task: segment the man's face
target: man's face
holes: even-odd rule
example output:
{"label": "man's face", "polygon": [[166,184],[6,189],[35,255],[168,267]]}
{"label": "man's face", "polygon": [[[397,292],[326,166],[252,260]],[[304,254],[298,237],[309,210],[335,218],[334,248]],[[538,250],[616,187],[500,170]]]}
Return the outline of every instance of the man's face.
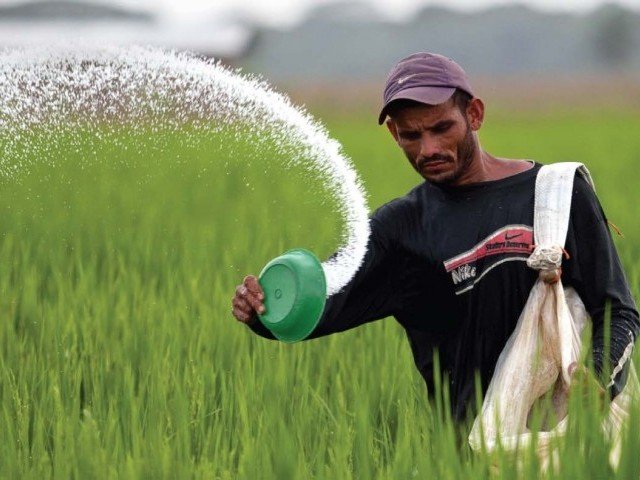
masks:
{"label": "man's face", "polygon": [[[478,148],[473,131],[475,126],[474,114],[463,113],[451,100],[440,105],[431,105],[417,104],[398,110],[387,123],[388,128],[414,168],[422,177],[431,182],[439,184],[455,184],[465,172],[471,163]],[[474,122],[472,127],[470,120]],[[469,110],[473,110],[473,106]]]}

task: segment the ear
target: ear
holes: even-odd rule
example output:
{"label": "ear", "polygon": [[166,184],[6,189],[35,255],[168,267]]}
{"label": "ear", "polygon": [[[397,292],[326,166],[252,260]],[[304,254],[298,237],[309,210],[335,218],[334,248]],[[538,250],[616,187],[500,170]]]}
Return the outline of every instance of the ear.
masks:
{"label": "ear", "polygon": [[397,127],[394,121],[390,118],[386,120],[386,126],[396,142],[397,143],[398,142],[398,138]]}
{"label": "ear", "polygon": [[467,119],[472,130],[475,131],[479,130],[483,122],[484,118],[484,104],[481,99],[475,97],[472,98],[467,107],[466,112]]}

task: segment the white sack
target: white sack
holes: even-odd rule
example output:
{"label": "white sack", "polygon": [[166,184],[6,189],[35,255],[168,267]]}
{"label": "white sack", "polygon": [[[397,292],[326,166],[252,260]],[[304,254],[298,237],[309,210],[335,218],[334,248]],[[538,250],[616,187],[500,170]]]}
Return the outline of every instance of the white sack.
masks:
{"label": "white sack", "polygon": [[[581,334],[589,318],[583,303],[573,288],[563,288],[561,281],[546,283],[541,277],[550,277],[560,268],[568,227],[574,176],[577,170],[593,186],[588,170],[581,163],[569,162],[543,166],[539,171],[536,182],[534,217],[534,235],[535,249],[527,262],[530,267],[540,271],[542,276],[536,280],[514,331],[508,340],[498,360],[479,415],[475,419],[469,438],[472,449],[481,451],[484,445],[487,451],[494,451],[500,442],[505,451],[527,446],[534,438],[526,426],[529,414],[536,400],[550,391],[556,418],[562,420],[550,430],[537,433],[537,452],[546,466],[551,456],[550,445],[552,439],[565,432],[567,424],[568,387],[571,381],[569,366],[573,363],[579,364],[582,343]],[[610,411],[603,424],[604,432],[612,438],[613,446],[609,461],[615,469],[619,461],[621,427],[629,413],[631,400],[640,390],[637,376],[632,364],[625,389],[611,402]]]}

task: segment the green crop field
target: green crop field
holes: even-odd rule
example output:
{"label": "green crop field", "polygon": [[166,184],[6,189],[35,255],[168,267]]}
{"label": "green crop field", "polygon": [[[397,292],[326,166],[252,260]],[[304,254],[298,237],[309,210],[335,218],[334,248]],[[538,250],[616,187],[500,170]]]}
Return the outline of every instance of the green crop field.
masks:
{"label": "green crop field", "polygon": [[[29,153],[29,166],[16,175],[1,177],[0,226],[0,441],[0,478],[279,478],[399,479],[408,478],[539,478],[539,465],[531,452],[520,452],[521,466],[510,454],[476,455],[466,446],[464,430],[452,425],[440,400],[429,403],[402,330],[392,318],[332,337],[288,345],[262,339],[232,318],[230,301],[236,284],[248,273],[256,273],[271,258],[292,247],[305,246],[325,258],[337,245],[342,224],[324,185],[299,168],[269,167],[270,155],[252,150],[252,142],[222,160],[214,138],[186,147],[179,134],[149,133],[146,147],[123,149],[132,139],[123,134],[117,146],[89,136],[79,145],[60,140],[58,147]],[[606,213],[625,235],[615,239],[636,299],[640,293],[640,193],[635,175],[640,161],[640,118],[635,111],[490,114],[480,135],[483,146],[495,155],[549,162],[578,159],[589,166]],[[382,127],[376,127],[374,117],[321,116],[361,173],[372,209],[405,192],[420,180]],[[615,478],[607,464],[607,450],[594,411],[573,403],[567,440],[560,445],[560,465],[548,478]],[[634,427],[626,438],[616,479],[637,477],[640,470],[640,429]],[[17,161],[4,153],[4,166]],[[630,422],[637,426],[640,418],[636,411]]]}

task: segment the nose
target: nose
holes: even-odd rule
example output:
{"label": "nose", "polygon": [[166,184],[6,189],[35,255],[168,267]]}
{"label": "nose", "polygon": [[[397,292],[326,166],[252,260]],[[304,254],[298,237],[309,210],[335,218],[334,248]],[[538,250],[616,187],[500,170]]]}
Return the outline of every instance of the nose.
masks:
{"label": "nose", "polygon": [[441,153],[441,150],[438,141],[432,137],[432,136],[425,132],[421,137],[420,146],[420,156],[425,158],[429,158],[437,154]]}

